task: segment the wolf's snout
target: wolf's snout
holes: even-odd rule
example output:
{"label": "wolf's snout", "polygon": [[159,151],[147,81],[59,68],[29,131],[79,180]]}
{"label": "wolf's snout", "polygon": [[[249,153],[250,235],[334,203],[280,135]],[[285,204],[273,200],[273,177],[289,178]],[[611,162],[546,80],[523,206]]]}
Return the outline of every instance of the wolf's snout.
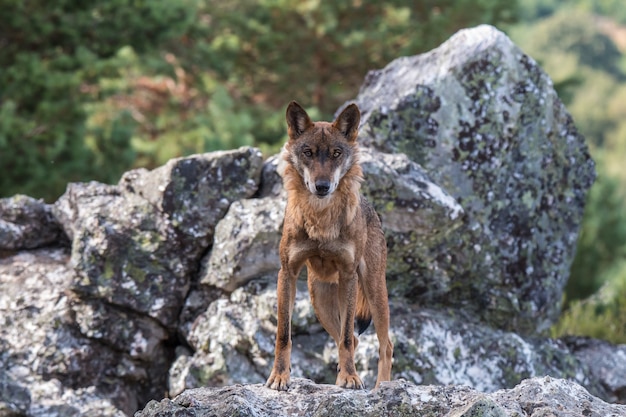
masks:
{"label": "wolf's snout", "polygon": [[319,180],[315,182],[316,194],[319,196],[325,196],[329,193],[330,187],[330,181],[326,180]]}

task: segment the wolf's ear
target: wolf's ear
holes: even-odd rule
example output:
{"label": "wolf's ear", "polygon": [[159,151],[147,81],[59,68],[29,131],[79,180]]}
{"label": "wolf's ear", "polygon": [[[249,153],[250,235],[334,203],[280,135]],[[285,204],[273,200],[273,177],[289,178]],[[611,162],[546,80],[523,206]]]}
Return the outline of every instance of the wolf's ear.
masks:
{"label": "wolf's ear", "polygon": [[336,119],[332,125],[341,132],[345,136],[348,141],[355,141],[357,137],[358,130],[360,121],[360,112],[358,107],[356,104],[352,103],[345,108]]}
{"label": "wolf's ear", "polygon": [[313,125],[313,123],[306,112],[296,101],[292,101],[288,106],[286,112],[286,119],[288,126],[288,134],[290,139],[295,139],[299,137],[303,132]]}

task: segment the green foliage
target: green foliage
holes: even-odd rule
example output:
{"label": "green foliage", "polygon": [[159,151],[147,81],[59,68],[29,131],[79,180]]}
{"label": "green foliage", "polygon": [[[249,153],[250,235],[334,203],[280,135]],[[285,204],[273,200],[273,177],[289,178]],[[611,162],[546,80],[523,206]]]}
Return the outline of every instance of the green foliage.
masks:
{"label": "green foliage", "polygon": [[512,38],[521,46],[524,51],[538,61],[550,75],[556,83],[563,82],[572,79],[588,78],[578,73],[583,69],[600,71],[612,77],[618,82],[623,81],[625,77],[620,64],[622,55],[612,40],[599,29],[593,15],[568,8],[561,10],[548,18],[528,24],[519,25],[510,31]]}
{"label": "green foliage", "polygon": [[[284,111],[287,102],[295,99],[326,119],[345,101],[354,97],[368,70],[381,67],[400,55],[417,53],[436,46],[459,28],[483,22],[512,21],[516,4],[502,0],[473,0],[438,2],[437,6],[419,5],[403,0],[381,2],[369,0],[331,2],[286,0],[236,0],[229,2],[206,0],[200,2],[196,22],[188,28],[182,42],[178,40],[167,45],[166,63],[157,70],[154,63],[133,63],[136,75],[125,76],[127,95],[126,104],[119,106],[135,113],[139,129],[133,141],[139,151],[138,165],[152,167],[173,156],[234,146],[250,140],[268,153],[276,152],[285,140]],[[177,86],[150,98],[150,109],[135,100],[146,92],[147,83],[154,90],[160,81]],[[215,98],[225,99],[227,94],[231,101],[219,114],[209,103]],[[110,103],[99,110],[109,112],[117,105]],[[194,142],[192,147],[182,142]]]}
{"label": "green foliage", "polygon": [[217,87],[203,109],[193,114],[179,126],[180,120],[174,113],[164,115],[154,121],[162,133],[154,140],[146,140],[141,137],[136,137],[134,143],[139,152],[141,162],[143,166],[160,166],[173,157],[243,146],[252,146],[254,141],[251,130],[253,124],[251,115],[245,111],[240,112],[235,109],[233,100],[223,87]]}
{"label": "green foliage", "polygon": [[558,337],[569,335],[587,336],[606,340],[616,344],[626,344],[626,261],[623,260],[612,265],[611,269],[606,272],[607,279],[601,289],[586,299],[574,301],[564,313],[557,324],[552,328],[552,337]]}
{"label": "green foliage", "polygon": [[481,23],[504,23],[514,20],[517,4],[504,0],[472,0],[427,2],[354,0],[332,2],[287,0],[185,0],[181,1],[97,0],[89,2],[36,0],[27,2],[5,1],[2,7],[4,19],[0,29],[0,135],[0,196],[24,193],[52,200],[62,192],[67,181],[116,181],[123,170],[136,166],[154,167],[175,156],[254,143],[269,152],[276,151],[284,139],[284,106],[295,98],[322,117],[328,117],[346,100],[354,97],[368,69],[381,67],[400,55],[414,54],[436,46],[456,30]]}
{"label": "green foliage", "polygon": [[341,104],[355,95],[367,71],[384,65],[398,56],[418,53],[436,46],[458,29],[484,22],[509,22],[513,20],[517,3],[500,0],[474,0],[426,2],[357,0],[343,0],[334,2],[287,0],[235,0],[228,2],[217,0],[205,0],[202,13],[211,24],[197,27],[190,39],[191,45],[180,45],[173,53],[182,60],[211,71],[219,82],[224,82],[237,91],[237,95],[249,104],[264,103],[273,109],[282,108],[292,99],[297,99],[305,105],[319,107],[324,114],[330,114]]}
{"label": "green foliage", "polygon": [[566,9],[575,9],[580,11],[609,17],[619,23],[626,24],[626,9],[622,0],[526,0],[520,3],[520,20],[525,21],[532,21],[547,17],[560,10]]}
{"label": "green foliage", "polygon": [[38,0],[25,2],[5,1],[2,6],[3,22],[0,26],[0,137],[0,196],[22,193],[52,199],[60,194],[68,181],[94,179],[109,181],[118,177],[121,171],[132,163],[133,153],[129,151],[130,127],[126,117],[119,115],[114,117],[115,125],[98,127],[90,144],[85,139],[86,103],[100,99],[99,92],[92,92],[91,87],[102,75],[115,70],[106,62],[121,46],[130,45],[138,51],[148,51],[166,40],[179,35],[192,10],[190,2],[111,0],[80,2],[66,0],[51,2]]}
{"label": "green foliage", "polygon": [[589,192],[581,229],[578,240],[576,256],[572,265],[570,279],[566,287],[566,300],[570,302],[576,300],[583,299],[596,292],[607,280],[620,279],[611,277],[612,272],[618,272],[620,268],[616,269],[616,265],[621,265],[626,259],[626,203],[620,191],[620,183],[610,176],[605,175],[602,165],[602,159],[597,155],[599,176],[596,182]]}

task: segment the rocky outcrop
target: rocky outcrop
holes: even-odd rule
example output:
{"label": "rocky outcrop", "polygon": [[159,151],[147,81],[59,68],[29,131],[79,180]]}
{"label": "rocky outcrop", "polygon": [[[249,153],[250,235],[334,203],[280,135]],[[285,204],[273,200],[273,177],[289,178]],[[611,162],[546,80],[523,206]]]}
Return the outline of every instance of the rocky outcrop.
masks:
{"label": "rocky outcrop", "polygon": [[[481,26],[474,29],[461,31],[437,49],[422,55],[397,59],[381,70],[369,72],[356,100],[362,111],[361,143],[387,153],[403,153],[422,167],[432,179],[461,205],[464,211],[463,225],[451,233],[425,237],[420,230],[388,235],[390,246],[403,248],[392,252],[391,264],[407,264],[399,274],[391,271],[392,291],[399,292],[418,302],[437,303],[474,310],[485,321],[495,326],[525,334],[533,334],[549,327],[559,313],[562,292],[573,256],[586,193],[595,178],[594,166],[586,145],[556,93],[549,78],[532,59],[519,50],[504,34],[489,26]],[[393,280],[400,282],[400,290],[394,289]]]}
{"label": "rocky outcrop", "polygon": [[136,417],[192,415],[198,417],[221,416],[261,417],[300,416],[417,416],[466,417],[489,416],[495,417],[518,416],[538,417],[543,416],[592,416],[615,417],[626,415],[626,406],[608,404],[592,396],[582,387],[569,381],[546,377],[526,380],[512,389],[485,394],[465,386],[436,386],[428,385],[418,386],[404,380],[383,383],[379,389],[371,392],[346,390],[330,385],[317,385],[306,379],[295,380],[292,389],[287,393],[270,390],[260,385],[238,385],[221,388],[201,388],[188,391],[172,400],[152,401]]}
{"label": "rocky outcrop", "polygon": [[277,250],[281,235],[286,200],[284,196],[241,200],[232,204],[223,219],[217,224],[216,231],[215,244],[212,249],[210,255],[203,259],[200,275],[200,283],[213,286],[231,292],[245,284],[252,279],[269,272],[275,272],[280,266],[280,261]]}
{"label": "rocky outcrop", "polygon": [[[2,225],[17,225],[2,230],[19,228],[20,234],[11,234],[2,250],[57,244],[55,248],[18,252],[0,251],[0,342],[2,346],[0,374],[0,410],[8,410],[6,415],[130,415],[149,399],[161,397],[166,390],[168,370],[173,359],[178,317],[203,254],[210,247],[217,219],[222,218],[233,201],[252,196],[256,192],[263,161],[257,149],[243,148],[239,150],[181,158],[153,171],[140,170],[127,173],[117,186],[94,183],[69,185],[65,194],[52,206],[24,197],[0,200],[0,207],[12,209],[1,211]],[[42,227],[41,238],[51,230],[64,237],[52,243],[48,237],[36,243],[37,227]],[[31,224],[24,219],[42,219]]]}
{"label": "rocky outcrop", "polygon": [[217,220],[223,216],[232,202],[253,195],[257,190],[262,161],[260,151],[250,148],[243,148],[238,151],[223,152],[174,160],[154,171],[138,170],[125,174],[117,187],[98,184],[70,184],[67,191],[55,205],[54,211],[72,242],[71,262],[77,273],[72,289],[88,298],[95,298],[151,317],[167,328],[174,328],[178,320],[178,315],[190,286],[190,275],[195,273],[200,256],[209,247]]}
{"label": "rocky outcrop", "polygon": [[[141,399],[159,394],[152,386],[143,384],[150,376],[145,368],[137,367],[130,356],[104,344],[94,342],[86,335],[81,334],[74,322],[73,306],[77,300],[68,290],[75,273],[68,265],[69,255],[65,249],[57,248],[23,252],[0,260],[0,416],[52,416],[87,415],[122,416],[131,413],[142,405]],[[161,360],[161,373],[165,369]],[[160,367],[155,363],[154,368]]]}
{"label": "rocky outcrop", "polygon": [[[136,170],[126,173],[117,185],[70,184],[65,194],[51,206],[24,196],[0,200],[0,416],[130,415],[151,399],[179,397],[149,404],[140,416],[161,410],[163,415],[190,412],[201,416],[214,400],[245,411],[251,403],[258,414],[289,410],[284,398],[298,399],[307,393],[310,402],[297,408],[334,416],[330,403],[361,415],[362,405],[400,415],[421,412],[456,415],[511,415],[560,414],[607,415],[624,411],[588,394],[613,402],[626,402],[626,347],[580,338],[553,340],[545,337],[545,330],[555,319],[573,253],[586,190],[594,179],[593,165],[584,142],[555,93],[547,76],[500,32],[485,26],[460,32],[435,51],[420,56],[400,59],[369,75],[357,99],[363,113],[361,162],[366,179],[361,188],[382,218],[389,250],[388,276],[395,380],[376,391],[352,392],[299,380],[290,392],[281,394],[253,385],[194,390],[199,387],[262,383],[272,366],[275,329],[277,254],[286,200],[280,176],[282,160],[275,155],[264,162],[258,149],[250,148],[178,158],[155,170]],[[326,384],[335,380],[337,355],[333,342],[317,322],[308,299],[305,280],[299,282],[294,314],[292,376]],[[371,328],[359,338],[356,366],[367,386],[374,386],[378,348]]]}
{"label": "rocky outcrop", "polygon": [[[484,392],[490,392],[513,386],[523,379],[546,375],[573,380],[587,388],[592,394],[611,401],[626,402],[623,392],[626,386],[623,376],[626,366],[622,361],[626,346],[617,347],[609,344],[578,339],[556,340],[538,337],[528,338],[513,332],[492,328],[461,310],[445,310],[411,304],[404,300],[394,299],[391,303],[391,334],[394,345],[394,376],[422,384],[463,384]],[[197,317],[186,334],[193,351],[180,350],[169,376],[170,395],[179,395],[185,388],[264,382],[271,369],[274,351],[276,290],[275,275],[257,279],[233,292],[230,296],[211,303],[208,309]],[[292,329],[293,334],[292,375],[332,384],[336,376],[337,351],[334,342],[318,323],[309,302],[305,283],[301,281],[297,293]],[[378,349],[375,333],[371,327],[360,336],[355,358],[360,375],[366,386],[373,387],[376,380]]]}

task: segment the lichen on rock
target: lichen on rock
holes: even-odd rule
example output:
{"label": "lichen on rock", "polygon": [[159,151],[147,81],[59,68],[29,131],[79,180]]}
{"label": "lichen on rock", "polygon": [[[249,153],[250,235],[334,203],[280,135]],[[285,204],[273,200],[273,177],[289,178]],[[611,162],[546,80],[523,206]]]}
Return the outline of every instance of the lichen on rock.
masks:
{"label": "lichen on rock", "polygon": [[[452,196],[464,210],[463,225],[427,249],[429,253],[409,268],[405,278],[425,282],[416,287],[406,284],[406,294],[413,299],[472,309],[493,325],[527,334],[545,330],[558,316],[562,291],[573,255],[586,192],[594,180],[595,170],[584,140],[557,95],[548,76],[501,32],[488,25],[461,31],[435,50],[422,55],[397,59],[383,69],[369,74],[356,100],[362,111],[361,143],[388,153],[401,152],[421,165],[432,181]],[[448,291],[441,291],[442,270]],[[391,245],[403,245],[394,238]],[[408,235],[404,241],[411,242],[414,238]]]}

